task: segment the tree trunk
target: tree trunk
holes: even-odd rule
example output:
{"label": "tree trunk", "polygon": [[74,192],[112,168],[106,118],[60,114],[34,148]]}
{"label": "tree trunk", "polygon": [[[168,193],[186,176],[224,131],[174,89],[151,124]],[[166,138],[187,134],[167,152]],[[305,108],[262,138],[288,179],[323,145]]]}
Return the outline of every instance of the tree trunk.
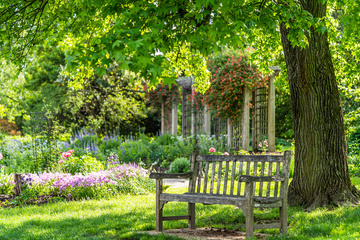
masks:
{"label": "tree trunk", "polygon": [[[307,48],[292,47],[288,38],[289,30],[282,22],[280,28],[286,63],[292,103],[295,135],[295,165],[294,176],[289,188],[289,205],[302,205],[310,210],[318,206],[324,206],[330,204],[340,204],[351,201],[356,202],[359,196],[359,192],[351,182],[348,170],[346,143],[342,109],[340,97],[328,43],[327,33],[321,34],[311,29],[311,35],[307,36],[309,44]],[[326,15],[326,4],[322,4],[317,0],[309,0],[301,6],[315,17],[322,17]]]}

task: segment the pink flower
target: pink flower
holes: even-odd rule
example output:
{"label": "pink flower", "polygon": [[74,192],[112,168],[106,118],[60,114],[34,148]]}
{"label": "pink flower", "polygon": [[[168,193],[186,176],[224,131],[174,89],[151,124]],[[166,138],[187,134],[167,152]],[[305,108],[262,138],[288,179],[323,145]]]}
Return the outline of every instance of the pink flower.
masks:
{"label": "pink flower", "polygon": [[58,164],[61,164],[65,161],[62,159],[58,161]]}
{"label": "pink flower", "polygon": [[72,149],[67,152],[69,153],[73,153],[75,151]]}
{"label": "pink flower", "polygon": [[212,153],[216,152],[216,149],[212,147],[212,148],[209,149],[209,152]]}
{"label": "pink flower", "polygon": [[72,156],[70,155],[72,154],[68,152],[64,152],[63,154],[62,152],[62,157],[65,158]]}
{"label": "pink flower", "polygon": [[228,152],[224,152],[224,155],[229,155],[229,153]]}
{"label": "pink flower", "polygon": [[0,151],[0,159],[4,158],[3,157],[2,153]]}

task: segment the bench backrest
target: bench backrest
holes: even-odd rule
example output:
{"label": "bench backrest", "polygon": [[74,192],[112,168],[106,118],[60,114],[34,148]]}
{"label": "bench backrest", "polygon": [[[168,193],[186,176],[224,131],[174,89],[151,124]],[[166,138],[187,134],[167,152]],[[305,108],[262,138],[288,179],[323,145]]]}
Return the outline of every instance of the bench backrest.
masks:
{"label": "bench backrest", "polygon": [[287,192],[291,155],[291,151],[287,151],[282,155],[204,155],[198,156],[192,166],[194,172],[197,173],[195,177],[193,177],[190,183],[190,192],[205,194],[231,195],[244,196],[245,183],[241,181],[241,176],[245,175],[258,177],[263,176],[283,176],[287,179],[281,183],[279,180],[264,182],[256,182],[254,187],[255,191],[255,196],[262,197],[281,197],[283,192]]}

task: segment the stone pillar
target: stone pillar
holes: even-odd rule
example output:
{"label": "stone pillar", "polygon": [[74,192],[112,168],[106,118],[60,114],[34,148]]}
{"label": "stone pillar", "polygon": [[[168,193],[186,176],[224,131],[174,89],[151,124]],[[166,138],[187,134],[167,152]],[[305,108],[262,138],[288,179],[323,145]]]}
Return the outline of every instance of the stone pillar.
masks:
{"label": "stone pillar", "polygon": [[275,76],[277,76],[280,70],[279,68],[273,68],[274,72],[270,77],[269,82],[268,101],[268,140],[269,140],[268,144],[269,152],[275,152],[275,86],[274,84]]}
{"label": "stone pillar", "polygon": [[163,134],[167,134],[171,133],[171,121],[172,119],[171,114],[172,116],[171,110],[172,109],[167,106],[166,106],[164,102],[163,102],[161,106],[161,133]]}
{"label": "stone pillar", "polygon": [[191,94],[193,97],[191,101],[191,108],[190,106],[191,112],[191,135],[194,135],[195,133],[196,118],[195,114],[196,114],[198,113],[195,113],[194,100],[194,94],[195,96],[194,90],[195,89],[191,88]]}
{"label": "stone pillar", "polygon": [[178,117],[178,104],[177,100],[174,100],[172,107],[172,119],[171,124],[172,128],[171,130],[171,134],[177,136]]}
{"label": "stone pillar", "polygon": [[241,120],[242,127],[241,125],[242,133],[242,149],[248,151],[249,151],[249,147],[250,121],[250,109],[249,105],[250,99],[250,90],[247,86],[246,88],[245,86],[243,98],[244,97],[243,101],[242,112],[242,122]]}
{"label": "stone pillar", "polygon": [[204,107],[204,129],[205,135],[210,136],[211,136],[211,113],[212,112],[208,111],[208,109],[206,105]]}

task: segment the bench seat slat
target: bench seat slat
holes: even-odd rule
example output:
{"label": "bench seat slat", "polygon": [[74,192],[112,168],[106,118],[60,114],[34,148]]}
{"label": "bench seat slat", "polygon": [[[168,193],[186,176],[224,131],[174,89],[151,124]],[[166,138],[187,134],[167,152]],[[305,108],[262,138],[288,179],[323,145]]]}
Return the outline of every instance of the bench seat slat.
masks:
{"label": "bench seat slat", "polygon": [[240,206],[246,201],[245,197],[234,196],[224,195],[226,196],[219,194],[201,194],[186,193],[182,194],[161,194],[160,196],[160,200],[163,201],[175,201],[186,202],[195,203],[214,204],[235,205]]}
{"label": "bench seat slat", "polygon": [[[229,195],[217,194],[204,194],[192,193],[176,194],[172,194],[164,193],[160,195],[160,200],[163,201],[175,201],[195,203],[214,204],[237,205],[241,202],[246,200],[244,196]],[[274,198],[254,197],[254,202],[260,204],[268,204],[281,203],[282,198],[278,197]]]}

